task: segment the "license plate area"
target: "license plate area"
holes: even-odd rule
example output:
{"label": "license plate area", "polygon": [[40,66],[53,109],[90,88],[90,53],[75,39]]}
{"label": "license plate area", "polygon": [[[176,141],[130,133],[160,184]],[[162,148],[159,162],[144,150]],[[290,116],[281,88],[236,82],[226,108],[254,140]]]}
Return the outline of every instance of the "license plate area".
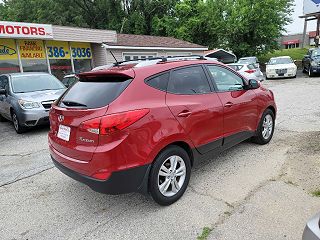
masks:
{"label": "license plate area", "polygon": [[65,141],[69,141],[70,139],[71,128],[67,126],[63,125],[59,125],[59,129],[57,135],[57,137]]}
{"label": "license plate area", "polygon": [[276,72],[279,76],[283,75],[282,76],[287,73],[287,69],[277,69]]}

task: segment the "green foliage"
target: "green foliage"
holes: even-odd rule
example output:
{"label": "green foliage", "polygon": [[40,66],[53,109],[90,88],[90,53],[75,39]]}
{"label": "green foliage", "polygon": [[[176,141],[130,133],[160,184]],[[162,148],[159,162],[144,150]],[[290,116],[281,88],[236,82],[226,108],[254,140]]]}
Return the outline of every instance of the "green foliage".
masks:
{"label": "green foliage", "polygon": [[276,40],[284,30],[285,25],[289,24],[294,0],[4,0],[0,7],[0,16],[2,20],[47,23],[53,24],[116,30],[121,33],[141,34],[167,36],[171,36],[203,45],[213,48],[226,48],[232,50],[237,56],[264,54],[278,47]]}
{"label": "green foliage", "polygon": [[208,227],[204,227],[202,232],[201,235],[197,237],[197,240],[205,240],[207,239],[209,235],[212,230],[212,229]]}
{"label": "green foliage", "polygon": [[313,191],[312,194],[312,195],[316,197],[320,197],[320,190],[315,190],[317,191]]}
{"label": "green foliage", "polygon": [[305,54],[306,56],[308,49],[306,48],[302,49],[298,48],[293,48],[295,49],[286,49],[278,50],[262,55],[259,56],[259,58],[260,62],[264,63],[269,61],[269,59],[273,57],[286,56],[290,56],[292,59],[297,60],[302,60]]}

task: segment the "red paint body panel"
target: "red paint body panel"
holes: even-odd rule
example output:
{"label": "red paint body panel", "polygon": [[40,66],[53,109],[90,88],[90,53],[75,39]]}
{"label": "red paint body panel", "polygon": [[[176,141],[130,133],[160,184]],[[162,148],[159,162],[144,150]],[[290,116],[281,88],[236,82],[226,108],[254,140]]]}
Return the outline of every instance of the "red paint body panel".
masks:
{"label": "red paint body panel", "polygon": [[[182,142],[188,145],[191,150],[213,142],[224,137],[243,131],[255,131],[263,111],[270,106],[276,109],[272,92],[262,87],[258,89],[219,93],[215,92],[201,95],[177,95],[156,89],[147,85],[144,80],[153,75],[179,67],[198,64],[220,64],[206,61],[194,60],[196,61],[183,61],[171,62],[138,68],[124,67],[80,74],[80,76],[90,77],[108,75],[116,75],[134,78],[125,90],[112,102],[108,106],[97,109],[84,109],[61,108],[54,104],[50,112],[51,129],[49,133],[49,142],[50,152],[53,158],[64,166],[86,176],[91,176],[101,170],[106,170],[112,173],[152,163],[157,155],[167,146],[176,142]],[[111,114],[125,112],[138,109],[150,109],[149,113],[139,120],[123,130],[107,135],[79,131],[79,126],[83,121]],[[60,124],[71,127],[71,134],[69,143],[56,137]],[[185,111],[191,111],[189,116],[178,116]],[[85,142],[79,140],[80,137],[93,141]],[[232,103],[231,107],[226,107],[226,103]],[[60,114],[65,118],[59,122]]]}

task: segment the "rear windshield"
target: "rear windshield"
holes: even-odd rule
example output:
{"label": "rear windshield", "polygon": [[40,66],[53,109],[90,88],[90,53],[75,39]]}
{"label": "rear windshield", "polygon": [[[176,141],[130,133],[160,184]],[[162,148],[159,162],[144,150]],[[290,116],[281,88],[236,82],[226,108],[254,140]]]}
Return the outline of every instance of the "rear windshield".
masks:
{"label": "rear windshield", "polygon": [[117,98],[131,82],[131,79],[110,77],[99,77],[97,78],[85,79],[81,79],[72,86],[61,98],[59,102],[59,106],[67,108],[67,107],[86,108],[90,109],[103,107],[109,104]]}
{"label": "rear windshield", "polygon": [[228,66],[237,71],[240,71],[243,67],[243,65],[230,65]]}

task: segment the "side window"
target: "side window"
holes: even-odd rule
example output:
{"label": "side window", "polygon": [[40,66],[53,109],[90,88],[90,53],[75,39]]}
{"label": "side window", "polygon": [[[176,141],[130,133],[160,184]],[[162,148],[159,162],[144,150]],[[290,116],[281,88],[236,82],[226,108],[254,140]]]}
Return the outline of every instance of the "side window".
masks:
{"label": "side window", "polygon": [[230,71],[222,67],[212,65],[207,67],[214,80],[216,84],[218,91],[235,91],[244,89],[244,83],[242,78]]}
{"label": "side window", "polygon": [[192,67],[189,67],[181,69],[175,70],[172,72],[168,86],[168,92],[176,94],[183,94],[188,95],[201,94],[210,93],[211,91],[209,83],[205,74],[201,66],[196,66]]}
{"label": "side window", "polygon": [[150,78],[145,81],[147,85],[148,85],[154,88],[164,91],[168,90],[167,89],[168,82],[169,78],[169,73],[164,73]]}
{"label": "side window", "polygon": [[8,78],[5,76],[0,76],[0,89],[8,89]]}

